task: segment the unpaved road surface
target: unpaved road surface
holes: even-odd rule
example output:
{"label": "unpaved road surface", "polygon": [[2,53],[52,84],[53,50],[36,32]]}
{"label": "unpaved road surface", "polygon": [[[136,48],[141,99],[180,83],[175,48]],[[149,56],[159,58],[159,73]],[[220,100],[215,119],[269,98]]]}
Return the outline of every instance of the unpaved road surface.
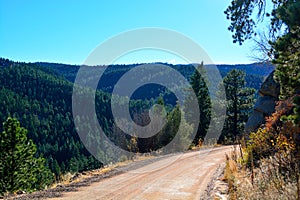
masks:
{"label": "unpaved road surface", "polygon": [[233,148],[230,146],[221,147],[174,155],[157,161],[137,169],[123,173],[119,175],[96,182],[86,187],[79,188],[79,191],[65,193],[59,198],[52,198],[49,200],[72,200],[121,199],[138,199],[136,200],[145,199],[153,200],[160,199],[195,199],[199,200],[202,193],[204,193],[207,186],[220,163],[225,162],[225,153],[229,153]]}

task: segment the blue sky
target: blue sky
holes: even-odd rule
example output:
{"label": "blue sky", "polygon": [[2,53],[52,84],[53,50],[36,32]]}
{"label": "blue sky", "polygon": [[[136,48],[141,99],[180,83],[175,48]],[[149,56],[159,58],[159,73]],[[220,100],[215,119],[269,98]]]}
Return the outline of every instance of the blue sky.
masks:
{"label": "blue sky", "polygon": [[[198,43],[208,54],[214,63],[250,63],[255,61],[249,57],[253,48],[253,43],[247,42],[242,46],[232,43],[231,33],[227,29],[229,23],[224,15],[224,11],[229,4],[231,0],[151,0],[147,1],[143,0],[112,0],[108,1],[92,0],[81,1],[73,0],[0,0],[0,57],[8,58],[17,61],[31,62],[40,61],[76,64],[82,64],[89,54],[100,44],[109,38],[122,32],[134,29],[146,27],[159,27],[174,30],[189,37]],[[125,63],[136,62],[170,62],[177,63],[181,61],[169,54],[160,54],[160,52],[147,51],[122,57],[119,61]]]}

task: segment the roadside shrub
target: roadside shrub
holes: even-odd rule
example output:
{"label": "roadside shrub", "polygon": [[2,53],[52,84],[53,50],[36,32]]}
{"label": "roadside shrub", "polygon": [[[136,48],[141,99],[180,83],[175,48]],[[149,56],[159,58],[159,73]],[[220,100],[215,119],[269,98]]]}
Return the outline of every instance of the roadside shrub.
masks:
{"label": "roadside shrub", "polygon": [[[252,185],[259,184],[255,186],[263,194],[267,191],[276,189],[278,194],[289,194],[300,198],[300,147],[300,128],[298,118],[299,118],[298,113],[299,106],[295,100],[299,100],[299,94],[284,101],[278,102],[275,113],[266,119],[266,124],[257,131],[250,134],[250,138],[244,151],[244,156],[243,158],[245,166],[249,169],[251,176],[251,181]],[[290,191],[296,191],[294,193]],[[255,172],[257,170],[260,172]]]}

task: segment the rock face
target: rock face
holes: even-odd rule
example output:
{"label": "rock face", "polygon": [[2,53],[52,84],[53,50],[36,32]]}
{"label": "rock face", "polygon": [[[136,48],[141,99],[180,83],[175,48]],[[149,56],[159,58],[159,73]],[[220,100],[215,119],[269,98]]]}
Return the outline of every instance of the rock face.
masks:
{"label": "rock face", "polygon": [[280,85],[274,81],[274,70],[265,80],[261,87],[259,91],[259,95],[260,95],[255,104],[253,113],[250,116],[245,126],[245,133],[249,133],[257,130],[261,124],[265,122],[265,118],[266,116],[270,116],[275,110],[276,100],[277,102],[280,91]]}
{"label": "rock face", "polygon": [[260,91],[259,89],[259,94],[262,96],[271,96],[276,98],[277,100],[280,93],[280,84],[275,82],[273,76],[274,78],[274,70],[265,80],[261,87]]}

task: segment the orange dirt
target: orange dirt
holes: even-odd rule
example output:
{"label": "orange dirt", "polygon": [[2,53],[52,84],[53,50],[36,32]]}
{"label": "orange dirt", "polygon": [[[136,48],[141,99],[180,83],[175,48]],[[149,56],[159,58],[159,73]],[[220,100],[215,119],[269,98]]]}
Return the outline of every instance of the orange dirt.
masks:
{"label": "orange dirt", "polygon": [[201,195],[205,190],[219,164],[225,161],[225,154],[231,151],[232,147],[228,146],[202,150],[198,151],[179,154],[165,158],[135,170],[129,171],[119,175],[91,184],[90,186],[79,188],[79,191],[75,192],[64,193],[61,198],[53,198],[50,200],[72,200],[121,199],[147,199],[151,200],[156,199],[200,199]]}

